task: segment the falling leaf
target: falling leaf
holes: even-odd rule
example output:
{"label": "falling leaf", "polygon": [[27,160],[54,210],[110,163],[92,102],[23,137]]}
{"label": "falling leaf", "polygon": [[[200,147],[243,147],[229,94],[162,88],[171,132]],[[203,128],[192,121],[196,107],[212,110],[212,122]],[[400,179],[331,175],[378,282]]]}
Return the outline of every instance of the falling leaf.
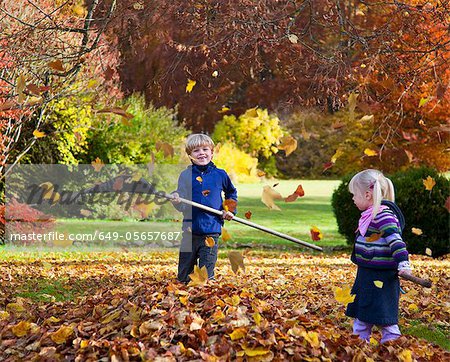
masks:
{"label": "falling leaf", "polygon": [[223,208],[225,211],[229,211],[233,213],[236,211],[237,203],[237,201],[233,199],[225,199],[223,203]]}
{"label": "falling leaf", "polygon": [[345,286],[342,288],[336,287],[334,290],[334,294],[336,301],[346,306],[347,304],[352,303],[353,303],[356,296],[357,295],[350,294],[351,290],[349,286]]}
{"label": "falling leaf", "polygon": [[112,113],[120,116],[128,120],[130,120],[135,117],[134,116],[133,114],[129,113],[124,109],[119,107],[108,107],[97,111],[97,113]]}
{"label": "falling leaf", "polygon": [[214,238],[213,238],[209,236],[205,238],[205,245],[211,248],[215,246],[215,242]]}
{"label": "falling leaf", "polygon": [[436,184],[435,180],[430,176],[428,176],[427,179],[423,180],[423,184],[425,187],[427,191],[431,191]]}
{"label": "falling leaf", "polygon": [[162,142],[158,141],[155,146],[157,151],[162,151],[164,155],[164,157],[173,157],[174,155],[174,148],[170,144],[166,142]]}
{"label": "falling leaf", "polygon": [[26,82],[25,78],[22,74],[20,75],[19,75],[16,81],[16,92],[18,95],[18,102],[21,103],[25,100],[26,96],[24,93],[23,93],[26,87]]}
{"label": "falling leaf", "polygon": [[356,108],[356,104],[357,98],[359,94],[354,92],[351,92],[348,99],[349,108],[350,120],[353,120],[354,118],[354,112]]}
{"label": "falling leaf", "polygon": [[245,328],[236,328],[238,329],[234,329],[232,333],[230,334],[229,335],[232,341],[237,340],[244,338],[247,334],[247,329]]}
{"label": "falling leaf", "polygon": [[333,167],[334,163],[332,162],[328,162],[323,165],[323,171],[321,172],[324,172]]}
{"label": "falling leaf", "polygon": [[382,281],[376,280],[374,281],[373,282],[376,287],[381,289],[382,288],[384,283]]}
{"label": "falling leaf", "polygon": [[202,193],[204,197],[205,195],[205,197],[209,195],[210,194],[210,190],[203,190]]}
{"label": "falling leaf", "polygon": [[430,248],[426,248],[425,250],[425,254],[431,257],[432,255],[432,250]]}
{"label": "falling leaf", "polygon": [[251,211],[247,211],[245,214],[246,219],[251,219],[252,213]]}
{"label": "falling leaf", "polygon": [[331,163],[336,163],[337,159],[341,157],[344,153],[345,152],[341,149],[337,149],[335,153],[331,158]]}
{"label": "falling leaf", "polygon": [[294,34],[290,34],[288,37],[289,41],[294,44],[297,44],[298,42],[298,36]]}
{"label": "falling leaf", "polygon": [[65,72],[65,69],[61,60],[57,59],[57,60],[47,63],[48,67],[49,67],[54,70],[62,72]]}
{"label": "falling leaf", "polygon": [[223,242],[227,242],[228,240],[232,239],[232,238],[227,229],[223,228],[222,229],[222,240]]}
{"label": "falling leaf", "polygon": [[410,164],[414,159],[414,157],[412,153],[413,152],[407,151],[409,150],[404,150],[404,151],[408,158]]}
{"label": "falling leaf", "polygon": [[419,235],[419,236],[423,234],[423,231],[419,228],[412,227],[412,229],[411,230],[413,234],[418,235]]}
{"label": "falling leaf", "polygon": [[422,98],[420,99],[418,107],[420,107],[418,108],[422,107],[428,103],[432,98],[433,97],[429,97],[425,98]]}
{"label": "falling leaf", "polygon": [[374,233],[369,236],[370,237],[365,237],[365,241],[368,242],[374,242],[378,240],[382,237],[383,233],[383,231],[379,233]]}
{"label": "falling leaf", "polygon": [[213,70],[212,76],[216,78],[219,74],[217,70],[215,70],[214,72]]}
{"label": "falling leaf", "polygon": [[359,121],[360,122],[372,121],[374,117],[374,115],[366,115],[362,117]]}
{"label": "falling leaf", "polygon": [[61,326],[57,331],[50,334],[50,338],[57,344],[64,344],[73,333],[73,327],[69,326]]}
{"label": "falling leaf", "polygon": [[269,186],[267,185],[263,187],[263,191],[261,200],[269,209],[274,210],[281,210],[274,202],[274,200],[279,200],[283,199],[283,198],[280,193],[279,193]]}
{"label": "falling leaf", "polygon": [[364,150],[364,154],[370,157],[372,157],[378,155],[378,152],[374,150],[367,148]]}
{"label": "falling leaf", "polygon": [[285,202],[291,202],[295,201],[298,197],[303,197],[305,193],[304,192],[302,185],[298,185],[296,190],[295,190],[293,194],[289,195],[286,199],[285,197]]}
{"label": "falling leaf", "polygon": [[194,267],[194,271],[193,273],[189,275],[190,281],[188,285],[189,286],[201,286],[205,285],[208,279],[208,275],[207,270],[205,265],[201,268],[199,268],[196,264]]}
{"label": "falling leaf", "polygon": [[203,180],[202,177],[198,176],[197,175],[196,180],[201,183],[202,183]]}
{"label": "falling leaf", "polygon": [[36,130],[33,131],[33,136],[36,138],[41,138],[46,136],[46,134],[45,133],[40,131],[36,129]]}
{"label": "falling leaf", "polygon": [[312,226],[310,230],[311,239],[314,241],[320,241],[323,237],[322,233],[321,232],[316,226]]}
{"label": "falling leaf", "polygon": [[186,87],[186,92],[188,93],[192,92],[193,88],[196,84],[196,81],[194,80],[188,79],[188,81]]}
{"label": "falling leaf", "polygon": [[96,172],[99,172],[104,166],[104,164],[101,159],[97,157],[95,160],[96,161],[91,162],[91,164]]}
{"label": "falling leaf", "polygon": [[258,177],[262,177],[266,175],[266,173],[265,172],[261,170],[257,170],[257,175]]}
{"label": "falling leaf", "polygon": [[277,146],[277,148],[285,151],[286,155],[287,156],[288,156],[297,149],[297,140],[291,136],[287,135],[289,136],[284,136],[281,140],[281,144]]}
{"label": "falling leaf", "polygon": [[231,265],[232,271],[236,274],[240,267],[245,273],[245,267],[243,257],[241,253],[237,251],[231,251],[229,252],[228,253],[228,257],[230,261]]}

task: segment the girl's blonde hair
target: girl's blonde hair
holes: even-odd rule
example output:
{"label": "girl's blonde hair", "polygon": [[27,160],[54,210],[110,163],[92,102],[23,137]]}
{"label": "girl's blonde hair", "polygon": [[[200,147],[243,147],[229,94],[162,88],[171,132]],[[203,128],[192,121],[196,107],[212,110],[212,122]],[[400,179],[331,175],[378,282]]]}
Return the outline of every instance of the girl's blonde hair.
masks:
{"label": "girl's blonde hair", "polygon": [[373,194],[373,212],[372,214],[373,218],[377,214],[383,199],[395,202],[395,193],[393,184],[391,180],[383,175],[383,173],[374,169],[367,169],[356,174],[351,180],[349,184],[349,190],[352,194],[361,196],[365,194],[365,192],[371,190]]}
{"label": "girl's blonde hair", "polygon": [[206,146],[210,147],[213,152],[214,148],[214,145],[215,147],[213,140],[208,136],[204,134],[192,134],[187,137],[185,149],[187,154],[190,155],[193,150],[198,147],[205,146]]}

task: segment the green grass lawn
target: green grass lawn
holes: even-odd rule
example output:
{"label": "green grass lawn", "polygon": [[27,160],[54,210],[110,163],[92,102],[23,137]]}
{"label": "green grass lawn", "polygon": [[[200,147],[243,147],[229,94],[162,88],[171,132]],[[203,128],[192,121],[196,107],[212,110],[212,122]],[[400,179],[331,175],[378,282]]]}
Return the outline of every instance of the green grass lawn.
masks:
{"label": "green grass lawn", "polygon": [[[250,221],[292,236],[309,243],[313,243],[326,248],[346,245],[344,237],[338,233],[336,221],[331,206],[331,196],[334,189],[338,186],[340,181],[328,180],[291,180],[287,181],[276,181],[257,184],[244,184],[238,185],[238,217],[245,218],[244,214],[249,210],[253,213]],[[233,222],[227,222],[225,226],[233,238],[230,242],[244,243],[254,243],[262,245],[283,245],[296,248],[297,244],[282,239],[255,229]],[[262,189],[264,185],[272,185],[279,183],[274,189],[285,197],[293,193],[300,183],[303,187],[306,196],[297,199],[294,203],[287,203],[282,200],[276,202],[282,211],[270,210],[261,202]],[[310,236],[310,226],[317,226],[323,234],[323,239],[319,242],[312,242]]]}

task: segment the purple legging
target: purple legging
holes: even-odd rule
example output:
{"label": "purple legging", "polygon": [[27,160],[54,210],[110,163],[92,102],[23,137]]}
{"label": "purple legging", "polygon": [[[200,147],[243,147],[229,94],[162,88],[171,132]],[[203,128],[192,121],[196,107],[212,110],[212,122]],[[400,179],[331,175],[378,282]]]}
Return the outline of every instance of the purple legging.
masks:
{"label": "purple legging", "polygon": [[[370,337],[372,329],[374,325],[355,319],[353,326],[353,333],[357,335],[362,339],[368,342],[370,341]],[[397,339],[402,335],[397,324],[394,325],[380,326],[382,335],[381,343],[384,343],[388,341]]]}

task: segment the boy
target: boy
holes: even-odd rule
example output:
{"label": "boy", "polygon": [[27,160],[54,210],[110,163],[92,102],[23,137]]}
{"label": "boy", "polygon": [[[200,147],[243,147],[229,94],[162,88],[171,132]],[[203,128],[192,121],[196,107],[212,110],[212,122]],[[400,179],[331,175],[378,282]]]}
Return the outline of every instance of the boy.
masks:
{"label": "boy", "polygon": [[[189,275],[193,272],[199,258],[199,268],[206,266],[209,279],[214,279],[214,270],[217,259],[218,249],[218,239],[221,233],[223,223],[223,219],[230,220],[235,216],[229,211],[223,209],[222,191],[225,195],[225,199],[230,199],[237,202],[237,191],[226,172],[216,167],[212,161],[214,147],[214,143],[209,136],[202,134],[192,134],[186,140],[186,152],[191,160],[192,164],[180,174],[178,181],[178,189],[172,194],[174,198],[173,203],[176,209],[183,212],[183,235],[179,255],[178,274],[177,278],[181,282],[186,283],[190,281]],[[179,198],[180,197],[223,211],[222,217],[192,206],[180,203]],[[212,243],[210,237],[214,240],[214,246],[207,246]]]}

